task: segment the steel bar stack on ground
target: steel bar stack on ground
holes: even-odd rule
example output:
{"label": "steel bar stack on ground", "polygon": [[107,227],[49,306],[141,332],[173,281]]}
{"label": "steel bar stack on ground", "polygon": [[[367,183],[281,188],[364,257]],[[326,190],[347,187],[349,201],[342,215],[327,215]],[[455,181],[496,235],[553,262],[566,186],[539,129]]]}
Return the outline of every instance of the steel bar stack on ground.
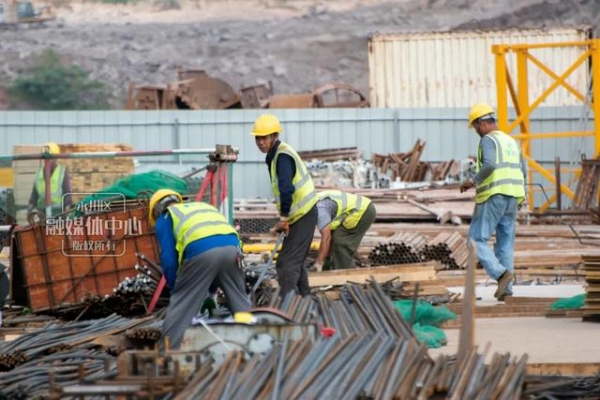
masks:
{"label": "steel bar stack on ground", "polygon": [[[78,383],[82,378],[89,382],[116,376],[116,364],[111,356],[91,342],[102,336],[115,335],[137,326],[150,322],[154,318],[147,318],[135,320],[114,315],[103,319],[65,323],[61,325],[52,322],[37,332],[24,334],[15,340],[0,344],[0,385],[0,397],[13,399],[20,398],[41,398],[48,393],[50,386],[50,373],[57,385],[64,386]],[[24,393],[28,397],[21,397]]]}
{"label": "steel bar stack on ground", "polygon": [[480,355],[475,347],[463,360],[442,356],[434,361],[428,356],[424,347],[418,344],[411,329],[398,313],[379,285],[373,282],[367,290],[356,285],[345,285],[345,295],[339,300],[331,300],[324,297],[306,298],[290,294],[282,302],[276,295],[270,305],[279,308],[298,322],[315,322],[320,326],[333,328],[334,332],[330,338],[325,335],[292,342],[286,337],[275,345],[271,353],[264,356],[256,355],[249,357],[239,352],[231,352],[221,365],[213,370],[202,368],[193,375],[185,389],[174,398],[180,400],[194,398],[229,399],[271,399],[275,398],[298,399],[338,398],[343,399],[371,398],[382,399],[425,399],[437,393],[452,399],[478,398],[519,399],[524,378],[526,357],[512,361],[509,355],[494,355],[490,365],[484,365],[485,353]]}

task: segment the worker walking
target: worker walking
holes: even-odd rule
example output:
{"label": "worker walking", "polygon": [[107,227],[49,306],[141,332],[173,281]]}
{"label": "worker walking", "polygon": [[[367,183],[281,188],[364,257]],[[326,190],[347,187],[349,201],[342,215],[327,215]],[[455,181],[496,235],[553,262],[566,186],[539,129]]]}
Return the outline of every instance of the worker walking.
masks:
{"label": "worker walking", "polygon": [[280,220],[273,230],[285,232],[285,237],[276,264],[277,278],[280,289],[280,294],[283,298],[290,291],[297,290],[300,295],[305,296],[310,294],[307,271],[304,264],[309,252],[312,241],[317,220],[317,212],[316,207],[317,197],[312,179],[306,166],[296,151],[288,144],[279,140],[279,134],[283,131],[280,122],[274,115],[265,114],[256,119],[251,133],[255,138],[256,145],[262,153],[266,153],[266,161],[269,171],[272,189],[280,216]]}
{"label": "worker walking", "polygon": [[317,205],[318,215],[317,226],[321,235],[321,239],[318,257],[314,266],[317,271],[321,271],[324,263],[331,256],[332,269],[355,268],[354,256],[364,236],[376,218],[376,209],[370,199],[364,196],[344,192],[337,190],[329,190],[318,193],[318,201]]}
{"label": "worker walking", "polygon": [[[476,104],[471,109],[469,115],[469,128],[474,128],[481,139],[478,147],[477,174],[463,183],[460,188],[461,192],[476,186],[475,207],[468,234],[469,239],[475,242],[479,261],[489,276],[499,282],[494,296],[502,302],[506,296],[512,295],[514,241],[516,232],[517,211],[525,196],[525,181],[526,171],[517,142],[511,137],[498,129],[493,109],[488,104]],[[493,253],[488,244],[488,240],[495,231],[496,239]]]}
{"label": "worker walking", "polygon": [[164,347],[165,338],[169,338],[170,348],[178,349],[186,329],[191,325],[192,318],[196,315],[213,282],[223,290],[227,303],[232,313],[250,310],[251,306],[249,298],[245,291],[245,282],[240,262],[240,241],[237,233],[222,214],[213,206],[201,202],[183,203],[179,193],[166,189],[160,189],[150,198],[149,215],[150,225],[155,227],[156,235],[160,248],[160,258],[166,282],[171,292],[170,301],[163,324],[161,343]]}
{"label": "worker walking", "polygon": [[[67,168],[57,163],[57,159],[50,159],[50,181],[51,209],[52,217],[64,213],[71,205],[71,179]],[[36,208],[41,211],[46,211],[46,191],[45,168],[45,163],[38,169],[29,201],[29,212]],[[50,142],[44,146],[43,153],[54,154],[60,154],[60,148],[58,144]]]}

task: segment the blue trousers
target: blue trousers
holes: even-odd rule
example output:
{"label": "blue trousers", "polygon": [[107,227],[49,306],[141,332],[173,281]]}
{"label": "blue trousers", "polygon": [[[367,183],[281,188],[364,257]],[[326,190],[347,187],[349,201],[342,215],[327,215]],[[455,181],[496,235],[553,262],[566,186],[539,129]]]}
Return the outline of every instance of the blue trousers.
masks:
{"label": "blue trousers", "polygon": [[[514,265],[513,261],[517,211],[518,207],[516,198],[499,194],[492,196],[482,204],[476,204],[468,235],[469,240],[475,241],[479,261],[487,273],[492,279],[497,280],[507,270],[514,272]],[[496,239],[493,252],[488,243],[490,238],[495,233]],[[505,293],[512,294],[512,281]]]}

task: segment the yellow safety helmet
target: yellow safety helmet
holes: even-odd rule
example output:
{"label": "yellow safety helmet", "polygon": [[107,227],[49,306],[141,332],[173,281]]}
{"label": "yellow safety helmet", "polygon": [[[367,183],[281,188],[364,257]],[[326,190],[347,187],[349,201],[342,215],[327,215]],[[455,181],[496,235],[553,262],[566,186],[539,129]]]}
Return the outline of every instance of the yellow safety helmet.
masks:
{"label": "yellow safety helmet", "polygon": [[60,154],[60,149],[59,145],[53,142],[49,142],[44,145],[43,152],[47,152],[46,151],[50,154]]}
{"label": "yellow safety helmet", "polygon": [[282,133],[282,128],[280,122],[277,117],[271,114],[263,114],[256,119],[254,125],[253,129],[250,134],[253,136],[266,136],[270,135],[274,133]]}
{"label": "yellow safety helmet", "polygon": [[183,202],[182,196],[174,190],[168,189],[160,189],[154,193],[150,200],[149,205],[149,221],[151,226],[154,226],[156,222],[156,218],[165,210],[165,205],[171,202],[176,202],[180,203]]}
{"label": "yellow safety helmet", "polygon": [[468,126],[469,128],[473,128],[473,122],[478,119],[486,115],[494,113],[494,109],[487,104],[483,103],[479,103],[472,106],[468,116],[468,121],[469,119]]}

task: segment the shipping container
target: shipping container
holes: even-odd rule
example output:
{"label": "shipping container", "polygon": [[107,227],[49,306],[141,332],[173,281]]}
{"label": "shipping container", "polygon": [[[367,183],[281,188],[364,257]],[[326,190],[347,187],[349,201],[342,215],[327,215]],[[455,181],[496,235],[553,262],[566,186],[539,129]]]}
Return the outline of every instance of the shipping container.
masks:
{"label": "shipping container", "polygon": [[[486,102],[495,107],[497,102],[495,60],[491,46],[501,44],[522,44],[585,41],[591,37],[590,28],[567,28],[547,30],[465,31],[391,34],[371,34],[368,41],[368,53],[371,106],[378,108],[425,108],[470,107],[473,103]],[[557,48],[529,50],[531,54],[560,76],[583,54],[583,47],[562,47]],[[543,93],[554,80],[533,63],[528,61],[528,85],[531,102]],[[564,106],[581,105],[580,101],[565,89],[560,86],[543,102],[541,106]],[[567,82],[583,93],[589,84],[589,65],[585,62],[568,77]],[[506,56],[508,70],[516,84],[516,58],[513,52]]]}

